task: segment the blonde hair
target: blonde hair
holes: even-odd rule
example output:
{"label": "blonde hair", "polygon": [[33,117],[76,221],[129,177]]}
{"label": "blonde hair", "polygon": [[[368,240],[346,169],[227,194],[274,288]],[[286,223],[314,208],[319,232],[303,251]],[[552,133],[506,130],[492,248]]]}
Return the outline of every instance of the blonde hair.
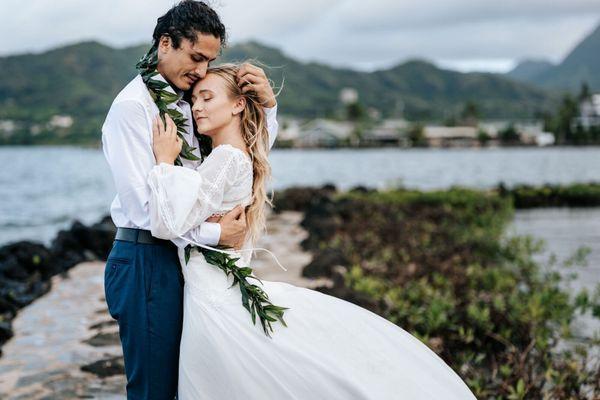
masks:
{"label": "blonde hair", "polygon": [[250,91],[243,93],[236,80],[240,65],[231,63],[208,68],[207,74],[216,74],[225,80],[231,98],[245,97],[246,105],[240,114],[242,135],[248,150],[253,166],[253,175],[252,198],[251,203],[246,213],[247,221],[249,228],[248,234],[251,244],[255,243],[266,228],[266,205],[272,206],[272,196],[267,195],[266,186],[271,177],[271,167],[268,159],[269,145],[269,135],[263,106],[254,92]]}

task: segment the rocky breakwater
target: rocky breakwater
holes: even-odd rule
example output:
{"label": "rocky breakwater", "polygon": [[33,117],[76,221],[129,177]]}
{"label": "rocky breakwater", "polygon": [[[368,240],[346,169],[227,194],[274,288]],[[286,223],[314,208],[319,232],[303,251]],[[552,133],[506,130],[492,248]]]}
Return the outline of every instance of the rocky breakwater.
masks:
{"label": "rocky breakwater", "polygon": [[60,231],[48,248],[40,243],[28,241],[22,241],[9,244],[0,248],[0,356],[2,345],[13,336],[12,321],[20,309],[30,304],[36,299],[50,291],[52,277],[59,274],[65,274],[71,267],[86,261],[105,260],[111,248],[116,229],[109,216],[90,226],[75,221],[69,229]]}
{"label": "rocky breakwater", "polygon": [[[352,212],[352,206],[346,202],[342,203],[347,207],[341,207],[337,200],[343,193],[330,183],[321,187],[296,187],[287,189],[277,193],[275,197],[274,210],[278,212],[289,210],[302,212],[304,216],[300,224],[309,234],[301,243],[302,249],[312,254],[312,260],[300,271],[303,278],[326,281],[326,285],[316,286],[315,290],[347,300],[373,311],[378,308],[370,297],[359,292],[350,290],[345,283],[347,268],[351,261],[347,252],[329,245],[329,241],[333,239],[343,228],[345,217]],[[360,194],[375,193],[376,189],[358,186],[349,190],[346,194]]]}

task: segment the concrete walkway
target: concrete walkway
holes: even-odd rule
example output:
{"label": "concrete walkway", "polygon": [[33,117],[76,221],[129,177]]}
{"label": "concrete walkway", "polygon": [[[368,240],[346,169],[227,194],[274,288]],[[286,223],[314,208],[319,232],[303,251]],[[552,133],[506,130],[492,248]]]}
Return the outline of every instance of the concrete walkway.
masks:
{"label": "concrete walkway", "polygon": [[[103,279],[104,262],[82,263],[71,269],[66,277],[53,277],[53,290],[22,311],[13,322],[15,337],[5,344],[0,362],[0,399],[124,399],[125,379],[122,372],[122,354],[116,326],[108,314],[104,298]],[[301,278],[301,269],[311,261],[311,255],[302,251],[299,244],[308,235],[299,225],[303,214],[295,212],[286,212],[269,217],[269,231],[259,244],[275,253],[288,272],[281,270],[269,255],[261,252],[256,257],[253,263],[256,275],[262,279],[288,282],[299,286],[313,287],[327,282]]]}

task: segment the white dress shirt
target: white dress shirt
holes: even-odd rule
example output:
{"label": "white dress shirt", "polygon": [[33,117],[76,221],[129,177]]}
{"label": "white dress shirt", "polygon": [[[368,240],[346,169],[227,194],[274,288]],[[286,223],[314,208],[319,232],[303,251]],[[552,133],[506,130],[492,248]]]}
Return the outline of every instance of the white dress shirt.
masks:
{"label": "white dress shirt", "polygon": [[[147,230],[151,228],[149,207],[150,189],[147,183],[148,175],[156,163],[152,147],[152,121],[158,115],[159,111],[140,75],[137,75],[117,96],[112,104],[102,128],[102,139],[103,151],[111,170],[116,187],[117,193],[111,205],[111,217],[117,227],[137,228]],[[185,233],[182,238],[171,239],[179,247],[184,247],[194,242],[214,246],[220,241],[221,229],[218,223],[204,222],[198,226]],[[182,99],[183,93],[174,91],[170,85],[165,90],[179,95],[179,100],[169,105],[183,114],[188,120],[184,136],[189,145],[196,148],[192,153],[200,158],[199,144],[193,132],[191,106]],[[278,130],[278,124],[276,118],[277,106],[265,109],[270,147],[274,144]],[[182,157],[181,160],[184,167],[196,169],[200,162],[188,160]],[[155,78],[166,82],[159,73]]]}

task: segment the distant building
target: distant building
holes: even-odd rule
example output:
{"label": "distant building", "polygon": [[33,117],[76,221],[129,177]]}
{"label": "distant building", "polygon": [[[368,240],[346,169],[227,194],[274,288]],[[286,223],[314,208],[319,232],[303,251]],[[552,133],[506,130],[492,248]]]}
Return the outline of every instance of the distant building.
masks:
{"label": "distant building", "polygon": [[16,128],[16,123],[12,120],[0,120],[0,131],[6,133],[13,133]]}
{"label": "distant building", "polygon": [[539,146],[547,146],[554,145],[555,143],[555,136],[553,133],[547,132],[540,132],[535,138],[535,143]]}
{"label": "distant building", "polygon": [[555,144],[555,137],[553,133],[543,131],[543,122],[539,121],[535,121],[536,122],[517,123],[514,125],[515,129],[519,134],[522,143],[527,144],[531,144],[539,146],[547,146]]}
{"label": "distant building", "polygon": [[600,94],[594,94],[587,99],[581,102],[579,107],[580,109],[580,114],[574,121],[575,125],[580,125],[586,130],[592,127],[600,126]]}
{"label": "distant building", "polygon": [[302,123],[299,119],[291,118],[281,118],[280,120],[278,133],[277,137],[278,141],[293,141],[298,139],[301,135],[301,127]]}
{"label": "distant building", "polygon": [[52,129],[53,128],[60,128],[64,129],[68,128],[72,126],[74,121],[72,117],[67,115],[54,115],[48,123],[48,127]]}
{"label": "distant building", "polygon": [[347,105],[348,104],[356,103],[357,102],[359,97],[358,94],[357,90],[353,88],[343,88],[340,92],[339,98],[342,103]]}
{"label": "distant building", "polygon": [[405,134],[408,129],[410,124],[405,119],[386,119],[376,126],[364,133],[361,139],[361,144],[375,146],[383,146],[390,145],[399,146],[408,145],[408,140]]}
{"label": "distant building", "polygon": [[304,147],[332,147],[348,143],[351,139],[352,134],[354,130],[354,124],[348,122],[344,122],[322,119],[315,119],[301,127],[301,132],[297,140],[295,141],[297,146]]}
{"label": "distant building", "polygon": [[466,126],[457,126],[453,127],[439,126],[425,126],[423,129],[424,136],[430,147],[466,147],[477,146],[479,145],[478,134],[478,130],[476,127]]}
{"label": "distant building", "polygon": [[521,141],[525,144],[529,144],[541,146],[545,146],[554,144],[555,140],[554,134],[543,130],[544,125],[542,121],[536,120],[523,120],[515,122],[507,120],[497,120],[493,121],[479,121],[478,128],[487,134],[493,139],[497,139],[500,132],[505,130],[512,125],[519,135]]}
{"label": "distant building", "polygon": [[[413,124],[401,118],[381,120],[377,125],[365,127],[349,121],[341,121],[326,119],[316,119],[305,122],[299,119],[289,118],[283,118],[280,124],[280,132],[278,136],[278,142],[280,147],[343,147],[347,146],[366,147],[379,147],[383,146],[406,147],[411,146]],[[518,122],[508,121],[490,121],[482,122],[477,126],[446,126],[430,125],[423,127],[422,136],[429,147],[479,147],[483,145],[490,146],[496,146],[500,144],[499,134],[503,131],[512,126],[518,134],[517,142],[530,145],[545,146],[554,144],[555,139],[552,133],[543,131],[543,122],[535,120],[523,120]],[[482,133],[487,134],[487,139],[483,139]]]}
{"label": "distant building", "polygon": [[14,135],[17,128],[17,124],[12,120],[0,120],[0,137],[4,139],[6,139]]}
{"label": "distant building", "polygon": [[500,131],[504,130],[510,125],[510,121],[479,121],[478,126],[479,129],[487,134],[491,138],[497,138]]}

